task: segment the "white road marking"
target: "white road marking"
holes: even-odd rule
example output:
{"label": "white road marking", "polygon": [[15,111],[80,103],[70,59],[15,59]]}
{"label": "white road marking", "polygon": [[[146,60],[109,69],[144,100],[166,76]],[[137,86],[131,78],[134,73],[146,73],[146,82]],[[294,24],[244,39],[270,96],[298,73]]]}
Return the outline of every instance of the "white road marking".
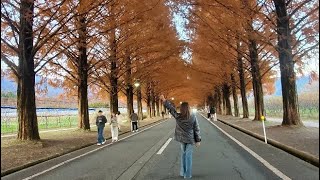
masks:
{"label": "white road marking", "polygon": [[259,161],[274,173],[282,179],[286,180],[290,180],[292,179],[288,177],[279,170],[273,166],[265,160],[260,156],[250,149],[233,137],[226,132],[211,121],[201,114],[199,113],[201,116],[207,120],[212,124],[218,129],[235,142],[241,147],[244,149]]}
{"label": "white road marking", "polygon": [[173,138],[169,138],[166,142],[160,149],[157,153],[158,154],[162,154],[162,153],[164,150],[168,145],[172,139]]}
{"label": "white road marking", "polygon": [[[75,157],[62,162],[50,168],[40,172],[28,177],[23,179],[24,180],[29,180],[36,177],[46,173],[59,167],[70,162],[80,158],[97,151],[101,149],[109,146],[113,144],[112,143],[108,143],[110,144],[102,145],[102,146],[98,148],[85,153]],[[128,138],[143,132],[164,122],[167,122],[165,121],[158,123],[151,126],[135,133],[128,136],[122,138],[117,141],[121,141]]]}

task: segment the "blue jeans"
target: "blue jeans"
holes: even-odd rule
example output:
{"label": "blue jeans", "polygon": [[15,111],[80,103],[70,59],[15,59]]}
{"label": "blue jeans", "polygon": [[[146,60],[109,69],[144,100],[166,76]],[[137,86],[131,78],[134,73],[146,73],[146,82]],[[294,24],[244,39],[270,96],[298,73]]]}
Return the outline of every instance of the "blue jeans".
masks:
{"label": "blue jeans", "polygon": [[185,178],[191,178],[192,176],[192,160],[193,146],[192,144],[182,143],[181,144],[181,161],[180,176],[183,176]]}
{"label": "blue jeans", "polygon": [[104,127],[106,126],[100,125],[97,126],[98,130],[98,139],[97,139],[99,144],[100,143],[101,143],[105,141],[104,137],[103,136]]}

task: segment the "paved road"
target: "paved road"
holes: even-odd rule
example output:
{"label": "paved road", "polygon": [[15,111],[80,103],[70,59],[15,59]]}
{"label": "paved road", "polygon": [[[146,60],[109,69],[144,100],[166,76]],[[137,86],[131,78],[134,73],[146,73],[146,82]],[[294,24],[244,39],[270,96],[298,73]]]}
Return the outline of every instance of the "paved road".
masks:
{"label": "paved road", "polygon": [[[116,143],[112,145],[107,145],[102,147],[92,146],[53,160],[40,164],[10,175],[0,178],[3,179],[22,179],[32,177],[28,179],[62,180],[99,179],[107,180],[120,179],[118,180],[141,179],[153,180],[176,179],[182,179],[179,175],[180,160],[179,145],[176,141],[167,139],[172,138],[175,124],[174,120],[167,120],[153,127],[137,133]],[[194,149],[193,174],[193,179],[246,179],[250,180],[271,179],[282,179],[278,176],[284,173],[282,177],[288,177],[292,179],[318,179],[319,173],[319,168],[313,166],[269,145],[250,137],[233,129],[226,127],[218,122],[214,125],[210,123],[198,114],[202,137],[202,145],[198,148]],[[265,160],[272,163],[266,166],[257,159],[220,131],[217,127],[223,128],[226,132],[234,136],[246,146],[252,149]],[[161,148],[164,152],[157,154]],[[164,144],[168,144],[163,150]]]}

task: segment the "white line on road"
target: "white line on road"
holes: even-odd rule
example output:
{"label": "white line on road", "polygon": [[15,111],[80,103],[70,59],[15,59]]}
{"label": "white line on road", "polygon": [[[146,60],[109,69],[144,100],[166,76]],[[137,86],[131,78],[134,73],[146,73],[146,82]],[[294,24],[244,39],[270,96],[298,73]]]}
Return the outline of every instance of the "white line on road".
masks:
{"label": "white line on road", "polygon": [[290,178],[284,174],[279,170],[273,166],[265,160],[264,159],[249,148],[236,139],[219,127],[215,124],[200,113],[199,113],[201,116],[207,120],[212,124],[218,129],[235,142],[241,147],[244,149],[259,161],[263,164],[274,173],[282,179],[287,180],[291,180],[291,178]]}
{"label": "white line on road", "polygon": [[116,179],[118,180],[132,180],[150,159],[157,151],[166,140],[167,139],[169,138],[174,131],[172,130],[159,141],[154,145],[137,160],[126,170]]}
{"label": "white line on road", "polygon": [[[75,157],[62,162],[50,168],[40,172],[28,177],[23,179],[24,180],[29,180],[36,177],[46,173],[59,167],[70,162],[80,158],[97,151],[101,149],[109,146],[113,144],[112,143],[108,143],[110,144],[102,145],[102,146],[98,148],[85,153]],[[167,121],[162,121],[162,122],[155,124],[151,126],[140,131],[130,135],[122,138],[118,140],[118,142],[133,136],[143,132],[164,122],[166,122]]]}
{"label": "white line on road", "polygon": [[169,138],[166,142],[160,149],[157,153],[158,154],[162,154],[162,153],[164,150],[168,145],[172,139],[173,138]]}

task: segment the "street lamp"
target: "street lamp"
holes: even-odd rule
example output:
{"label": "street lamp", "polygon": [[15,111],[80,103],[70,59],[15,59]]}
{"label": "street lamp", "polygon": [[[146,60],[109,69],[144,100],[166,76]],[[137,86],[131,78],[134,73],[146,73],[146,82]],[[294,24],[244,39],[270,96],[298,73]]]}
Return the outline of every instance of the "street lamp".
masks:
{"label": "street lamp", "polygon": [[174,100],[174,97],[172,97],[171,100]]}
{"label": "street lamp", "polygon": [[182,104],[182,102],[179,103]]}
{"label": "street lamp", "polygon": [[139,80],[138,82],[137,80],[134,84],[134,85],[136,88],[140,86]]}
{"label": "street lamp", "polygon": [[137,96],[137,100],[138,116],[139,120],[143,120],[143,114],[142,110],[143,112],[142,105],[142,97],[141,90],[140,81],[139,79],[135,79],[134,83],[135,89],[136,87]]}

